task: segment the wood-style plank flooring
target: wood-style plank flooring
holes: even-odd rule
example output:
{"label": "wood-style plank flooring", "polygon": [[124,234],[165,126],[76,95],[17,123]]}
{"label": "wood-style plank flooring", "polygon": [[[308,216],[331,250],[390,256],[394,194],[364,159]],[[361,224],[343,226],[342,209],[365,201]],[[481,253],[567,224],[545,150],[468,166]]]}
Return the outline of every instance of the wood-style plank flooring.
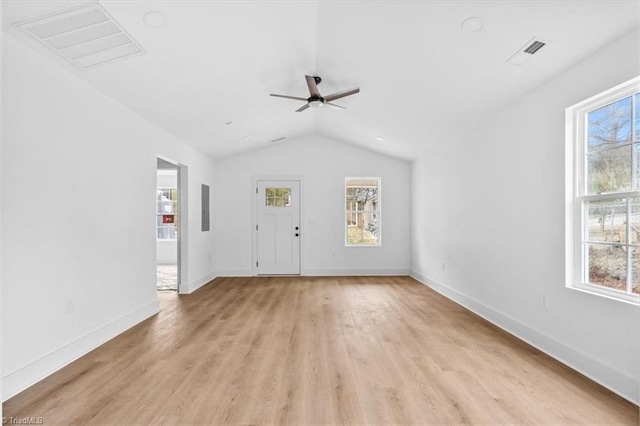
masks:
{"label": "wood-style plank flooring", "polygon": [[338,424],[639,424],[639,408],[485,321],[408,277],[275,278],[220,278],[189,296],[161,295],[161,313],[135,327],[3,404],[5,417],[43,416],[46,425],[81,425]]}

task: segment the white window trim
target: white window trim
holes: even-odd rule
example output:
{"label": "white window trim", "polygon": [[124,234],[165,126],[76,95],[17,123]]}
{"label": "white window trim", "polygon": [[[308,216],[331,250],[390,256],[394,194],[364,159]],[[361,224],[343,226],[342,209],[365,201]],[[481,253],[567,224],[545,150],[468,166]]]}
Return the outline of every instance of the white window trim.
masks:
{"label": "white window trim", "polygon": [[[363,177],[360,176],[356,177],[346,177],[344,181],[343,190],[344,191],[343,196],[344,228],[344,241],[345,247],[354,248],[379,247],[382,245],[381,232],[381,205],[381,177]],[[351,180],[373,180],[377,181],[377,187],[378,191],[377,198],[376,212],[378,231],[377,240],[377,244],[348,244],[348,229],[354,225],[347,225],[347,212],[356,212],[351,210],[347,210],[344,202],[346,201],[347,195],[347,182]]]}
{"label": "white window trim", "polygon": [[[631,294],[617,290],[583,282],[582,275],[583,254],[582,234],[583,206],[582,201],[586,198],[583,186],[586,181],[586,171],[584,165],[585,146],[584,141],[586,134],[587,123],[584,117],[589,112],[634,94],[640,91],[640,76],[639,76],[572,106],[566,109],[565,118],[566,129],[565,134],[565,273],[565,284],[568,288],[640,306],[640,295]],[[598,198],[625,198],[631,195],[640,197],[640,191],[631,192],[598,195]],[[580,172],[582,179],[577,178]],[[632,114],[632,122],[636,119]]]}

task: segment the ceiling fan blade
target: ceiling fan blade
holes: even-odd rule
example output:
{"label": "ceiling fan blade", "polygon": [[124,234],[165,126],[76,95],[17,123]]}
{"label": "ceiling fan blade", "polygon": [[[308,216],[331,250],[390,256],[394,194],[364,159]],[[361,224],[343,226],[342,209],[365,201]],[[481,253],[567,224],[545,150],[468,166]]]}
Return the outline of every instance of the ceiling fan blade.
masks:
{"label": "ceiling fan blade", "polygon": [[314,97],[321,97],[321,96],[316,83],[315,77],[313,76],[306,75],[305,77],[309,90],[311,96]]}
{"label": "ceiling fan blade", "polygon": [[309,108],[309,104],[308,103],[304,105],[295,111],[295,112],[299,112],[303,111],[308,108]]}
{"label": "ceiling fan blade", "polygon": [[324,97],[325,101],[328,102],[348,96],[354,94],[358,93],[360,90],[359,88],[353,88],[355,89],[351,89],[340,92],[335,93]]}
{"label": "ceiling fan blade", "polygon": [[328,102],[325,101],[324,104],[326,106],[328,106],[335,109],[346,109],[345,107],[335,104]]}
{"label": "ceiling fan blade", "polygon": [[305,98],[291,96],[285,95],[274,94],[270,94],[270,96],[284,98],[290,99],[303,101],[307,101],[307,99]]}

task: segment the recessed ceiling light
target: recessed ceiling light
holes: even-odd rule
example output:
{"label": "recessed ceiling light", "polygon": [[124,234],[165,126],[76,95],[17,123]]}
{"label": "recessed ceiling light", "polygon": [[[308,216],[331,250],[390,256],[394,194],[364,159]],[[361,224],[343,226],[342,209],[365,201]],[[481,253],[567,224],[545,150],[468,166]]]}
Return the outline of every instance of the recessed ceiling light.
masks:
{"label": "recessed ceiling light", "polygon": [[384,138],[379,136],[375,138],[377,141],[383,142],[384,140]]}
{"label": "recessed ceiling light", "polygon": [[471,17],[463,21],[461,26],[464,31],[469,32],[479,32],[483,27],[483,20],[479,17]]}
{"label": "recessed ceiling light", "polygon": [[160,28],[166,26],[166,19],[162,13],[157,11],[152,11],[145,14],[143,18],[143,22],[148,26],[154,28]]}

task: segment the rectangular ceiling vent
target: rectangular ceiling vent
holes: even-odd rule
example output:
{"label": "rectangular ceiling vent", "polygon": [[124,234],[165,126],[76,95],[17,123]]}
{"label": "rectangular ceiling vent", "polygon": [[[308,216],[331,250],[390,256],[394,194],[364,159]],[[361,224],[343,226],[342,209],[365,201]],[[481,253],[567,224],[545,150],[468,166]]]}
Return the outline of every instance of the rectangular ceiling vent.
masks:
{"label": "rectangular ceiling vent", "polygon": [[548,43],[548,41],[544,41],[535,37],[533,37],[526,43],[514,54],[509,58],[506,62],[510,63],[514,65],[521,65],[525,63],[531,56],[537,52]]}
{"label": "rectangular ceiling vent", "polygon": [[546,43],[536,40],[525,49],[524,52],[530,54],[534,54],[539,50],[546,45]]}
{"label": "rectangular ceiling vent", "polygon": [[89,5],[48,15],[38,18],[14,23],[14,26],[78,68],[85,69],[146,53],[143,47],[127,33],[117,21],[97,2]]}

